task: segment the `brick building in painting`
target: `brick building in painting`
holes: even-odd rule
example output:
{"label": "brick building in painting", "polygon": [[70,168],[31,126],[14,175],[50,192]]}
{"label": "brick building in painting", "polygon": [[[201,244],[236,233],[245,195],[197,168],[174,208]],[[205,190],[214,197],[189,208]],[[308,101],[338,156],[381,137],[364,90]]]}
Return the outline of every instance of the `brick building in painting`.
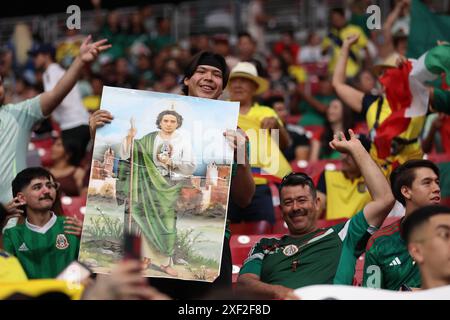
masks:
{"label": "brick building in painting", "polygon": [[92,172],[91,179],[101,180],[105,180],[107,178],[112,178],[113,176],[114,162],[115,154],[111,147],[110,147],[105,151],[104,155],[103,162],[96,160],[93,161]]}

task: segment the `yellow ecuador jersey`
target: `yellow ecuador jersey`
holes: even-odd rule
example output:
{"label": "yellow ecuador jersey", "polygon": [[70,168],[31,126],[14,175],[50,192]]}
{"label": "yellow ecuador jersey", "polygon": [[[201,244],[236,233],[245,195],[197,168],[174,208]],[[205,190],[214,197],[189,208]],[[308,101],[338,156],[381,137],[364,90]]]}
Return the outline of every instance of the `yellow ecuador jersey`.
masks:
{"label": "yellow ecuador jersey", "polygon": [[3,283],[24,281],[28,279],[20,263],[16,257],[4,251],[0,250],[0,284],[3,285]]}
{"label": "yellow ecuador jersey", "polygon": [[324,38],[321,45],[323,50],[328,50],[332,47],[332,54],[328,66],[329,73],[332,74],[333,73],[339,57],[341,49],[341,45],[344,40],[348,37],[352,35],[359,34],[359,38],[357,42],[352,46],[351,50],[352,54],[351,53],[348,59],[346,69],[346,77],[354,77],[359,72],[360,68],[360,51],[367,46],[368,40],[362,29],[358,26],[349,24],[340,30],[332,30],[328,36]]}
{"label": "yellow ecuador jersey", "polygon": [[79,300],[83,292],[84,288],[82,285],[77,285],[63,280],[49,279],[35,279],[35,280],[1,283],[0,288],[0,300],[5,299],[11,296],[16,294],[20,294],[34,298],[47,293],[54,292],[62,293],[68,296],[72,300]]}
{"label": "yellow ecuador jersey", "polygon": [[331,219],[350,218],[363,209],[366,204],[371,201],[371,197],[367,189],[366,185],[362,176],[356,179],[352,180],[345,177],[342,171],[330,171],[326,170],[319,181],[318,190],[326,194],[326,219]]}
{"label": "yellow ecuador jersey", "polygon": [[[252,168],[252,172],[258,174],[269,174],[281,178],[292,171],[290,165],[282,153],[279,148],[278,143],[268,130],[261,129],[261,123],[264,118],[271,117],[275,117],[281,126],[284,126],[274,110],[269,107],[259,105],[256,102],[250,109],[247,114],[239,114],[238,125],[248,136],[250,144],[250,153],[249,160]],[[255,184],[267,184],[267,179],[259,177],[254,177]]]}

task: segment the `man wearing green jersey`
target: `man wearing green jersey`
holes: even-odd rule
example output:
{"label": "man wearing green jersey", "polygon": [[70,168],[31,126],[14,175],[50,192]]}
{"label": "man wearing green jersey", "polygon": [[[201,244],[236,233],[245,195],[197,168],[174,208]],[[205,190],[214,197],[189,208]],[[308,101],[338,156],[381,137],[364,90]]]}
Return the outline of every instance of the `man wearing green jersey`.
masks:
{"label": "man wearing green jersey", "polygon": [[[394,223],[380,230],[373,235],[367,244],[365,259],[363,282],[363,286],[375,288],[380,288],[394,290],[398,290],[404,285],[411,287],[421,287],[421,279],[419,269],[416,263],[410,255],[405,242],[401,237],[400,233],[402,228],[404,217]],[[392,191],[395,197],[405,208],[405,217],[408,217],[414,210],[428,205],[439,204],[441,199],[439,180],[439,170],[435,164],[428,160],[417,159],[407,161],[393,171],[390,178],[391,182]]]}
{"label": "man wearing green jersey", "polygon": [[330,228],[318,229],[316,223],[320,206],[320,201],[316,194],[316,190],[310,177],[302,173],[296,173],[286,176],[283,180],[280,187],[280,195],[282,214],[290,233],[280,238],[263,238],[253,247],[240,272],[238,283],[239,287],[263,298],[274,299],[283,299],[292,297],[293,290],[305,286],[317,284],[332,284],[337,272],[348,274],[349,269],[352,278],[356,259],[361,252],[370,235],[376,227],[380,226],[394,204],[394,198],[390,190],[387,180],[354,134],[352,130],[349,130],[350,140],[346,140],[342,131],[329,144],[339,152],[351,154],[361,171],[373,200],[366,205],[364,209],[347,222]]}
{"label": "man wearing green jersey", "polygon": [[12,183],[12,193],[24,204],[24,209],[26,216],[25,224],[21,224],[5,230],[3,237],[3,248],[8,252],[16,256],[24,269],[29,279],[46,278],[54,278],[73,261],[77,259],[79,247],[80,224],[69,218],[68,224],[65,217],[57,216],[51,210],[55,201],[57,192],[57,185],[53,180],[50,174],[45,168],[37,167],[24,169],[15,177]]}
{"label": "man wearing green jersey", "polygon": [[433,205],[420,208],[405,219],[402,230],[402,237],[407,244],[408,248],[410,254],[416,262],[420,270],[422,282],[421,289],[428,289],[450,285],[450,208],[438,205]]}

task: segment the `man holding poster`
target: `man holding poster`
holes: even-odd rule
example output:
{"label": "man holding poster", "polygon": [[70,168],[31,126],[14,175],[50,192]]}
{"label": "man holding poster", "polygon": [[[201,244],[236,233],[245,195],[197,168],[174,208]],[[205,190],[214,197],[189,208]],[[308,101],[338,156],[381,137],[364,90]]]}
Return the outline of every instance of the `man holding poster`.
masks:
{"label": "man holding poster", "polygon": [[236,102],[217,101],[228,81],[228,70],[223,57],[209,52],[201,52],[194,57],[185,70],[183,92],[187,97],[145,91],[104,87],[101,105],[107,108],[91,122],[91,130],[109,124],[98,131],[95,138],[94,157],[86,207],[85,226],[80,248],[80,260],[86,263],[97,273],[109,273],[122,257],[121,244],[123,240],[123,231],[139,231],[142,235],[143,274],[149,278],[152,286],[174,298],[199,298],[215,288],[231,288],[232,267],[229,243],[230,232],[226,226],[226,211],[231,200],[238,207],[247,207],[253,196],[255,188],[248,160],[247,140],[244,133],[236,127],[239,109]]}

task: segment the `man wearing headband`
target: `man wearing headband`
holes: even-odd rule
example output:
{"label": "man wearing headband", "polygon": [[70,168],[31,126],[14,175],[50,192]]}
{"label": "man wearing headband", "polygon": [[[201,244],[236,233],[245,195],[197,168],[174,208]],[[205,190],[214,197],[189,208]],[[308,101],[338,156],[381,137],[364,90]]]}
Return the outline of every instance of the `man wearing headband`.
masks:
{"label": "man wearing headband", "polygon": [[[186,68],[183,80],[183,86],[182,90],[185,95],[190,96],[217,100],[227,84],[229,75],[228,69],[224,58],[220,55],[209,52],[199,52],[191,61]],[[150,282],[152,286],[174,298],[187,299],[192,299],[199,298],[203,296],[213,289],[231,289],[232,266],[231,259],[231,253],[229,245],[230,232],[227,227],[222,254],[221,269],[219,277],[212,283],[193,281],[188,281],[175,279],[151,278]],[[247,207],[253,196],[255,188],[246,152],[244,163],[238,163],[233,165],[232,176],[230,190],[230,200],[236,205],[240,207]],[[239,130],[231,132],[227,132],[226,137],[234,149],[241,148],[245,148],[246,142],[245,136]]]}

